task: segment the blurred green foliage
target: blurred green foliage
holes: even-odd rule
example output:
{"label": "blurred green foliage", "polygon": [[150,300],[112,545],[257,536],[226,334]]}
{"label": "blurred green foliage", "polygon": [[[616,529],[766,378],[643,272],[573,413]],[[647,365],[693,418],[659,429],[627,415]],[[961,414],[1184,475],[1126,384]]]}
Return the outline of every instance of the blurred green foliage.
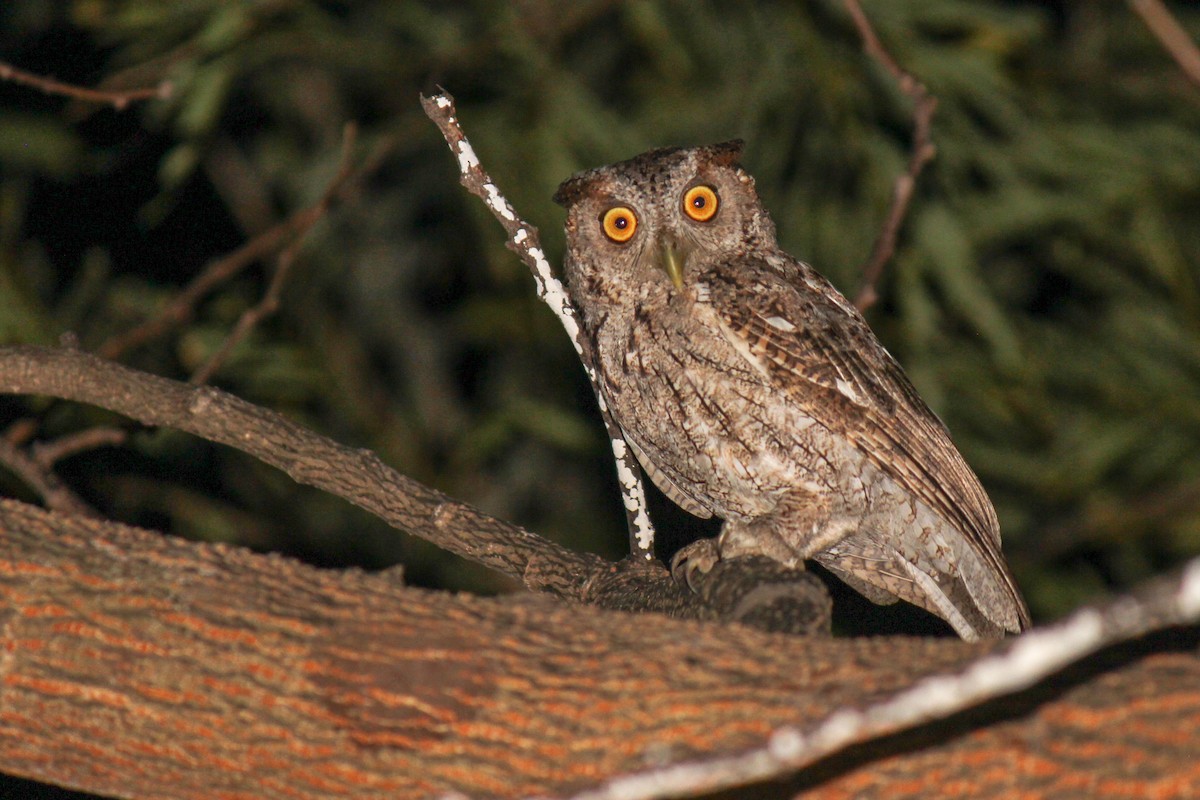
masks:
{"label": "blurred green foliage", "polygon": [[[349,202],[337,206],[306,241],[278,312],[243,343],[213,382],[254,402],[278,409],[347,444],[370,448],[398,469],[483,509],[580,548],[618,556],[626,536],[606,442],[573,350],[485,210],[457,186],[454,160],[417,105],[418,91],[449,88],[480,157],[555,255],[561,251],[560,213],[548,197],[569,173],[659,146],[746,138],[748,165],[788,247],[852,294],[909,151],[910,110],[879,65],[866,57],[840,2],[651,2],[228,0],[6,0],[0,10],[0,59],[34,72],[102,89],[172,84],[173,96],[115,111],[0,83],[0,338],[48,343],[69,332],[87,349],[147,318],[208,263],[318,198],[337,170],[343,124],[358,121],[361,153],[392,140],[392,153]],[[1200,95],[1123,3],[866,0],[865,6],[887,47],[940,99],[933,132],[939,155],[926,171],[870,320],[948,426],[996,501],[1012,566],[1043,620],[1200,553]],[[502,583],[242,456],[170,431],[140,431],[127,446],[82,453],[59,465],[64,477],[107,515],[185,535],[298,553],[319,563],[382,566],[403,561],[419,583],[490,590]],[[220,286],[184,327],[124,355],[124,362],[163,375],[186,378],[266,289],[271,260]],[[68,403],[3,399],[3,422],[37,415],[43,440],[113,417]],[[1200,35],[1200,10],[1173,3],[1192,35]],[[1,472],[0,493],[33,499],[13,475]]]}

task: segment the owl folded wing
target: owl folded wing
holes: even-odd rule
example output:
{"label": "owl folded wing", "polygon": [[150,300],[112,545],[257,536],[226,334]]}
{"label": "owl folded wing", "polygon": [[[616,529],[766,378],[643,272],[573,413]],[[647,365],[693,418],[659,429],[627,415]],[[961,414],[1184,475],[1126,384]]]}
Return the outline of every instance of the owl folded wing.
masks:
{"label": "owl folded wing", "polygon": [[1029,624],[1028,613],[1000,552],[999,525],[992,505],[981,485],[951,441],[947,429],[923,401],[894,358],[878,343],[862,316],[819,275],[798,262],[783,271],[763,260],[706,276],[709,302],[728,328],[742,339],[740,349],[758,357],[764,370],[811,418],[850,439],[875,465],[960,531],[968,545],[1000,581],[1024,628]]}

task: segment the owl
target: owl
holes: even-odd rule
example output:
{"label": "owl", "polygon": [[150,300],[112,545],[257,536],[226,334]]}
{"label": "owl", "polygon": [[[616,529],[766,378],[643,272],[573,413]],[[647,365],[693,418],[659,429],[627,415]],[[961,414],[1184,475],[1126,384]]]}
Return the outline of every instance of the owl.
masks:
{"label": "owl", "polygon": [[774,224],[756,194],[752,177],[740,168],[741,141],[703,147],[653,150],[632,159],[579,173],[560,185],[554,200],[567,209],[565,279],[594,352],[602,397],[648,477],[674,502],[695,516],[722,519],[719,537],[692,546],[712,559],[758,554],[797,568],[812,559],[876,604],[905,600],[946,620],[964,640],[1003,636],[1029,627],[1029,614],[1002,555],[998,521],[988,496],[937,418],[858,312],[825,278],[778,246]]}

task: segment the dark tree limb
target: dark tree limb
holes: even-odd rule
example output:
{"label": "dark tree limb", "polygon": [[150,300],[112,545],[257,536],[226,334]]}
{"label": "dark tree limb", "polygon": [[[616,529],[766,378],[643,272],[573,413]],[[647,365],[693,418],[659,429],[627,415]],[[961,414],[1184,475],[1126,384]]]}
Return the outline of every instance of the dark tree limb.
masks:
{"label": "dark tree limb", "polygon": [[316,203],[299,215],[293,230],[294,240],[283,249],[275,260],[275,266],[265,294],[259,302],[245,311],[222,343],[190,378],[191,383],[201,385],[207,383],[225,362],[239,343],[244,340],[261,321],[277,311],[284,286],[291,273],[291,269],[308,234],[317,223],[325,217],[344,186],[355,175],[353,158],[357,137],[357,125],[348,122],[343,128],[342,149],[339,169]]}
{"label": "dark tree limb", "polygon": [[[283,288],[300,249],[310,231],[327,215],[334,203],[349,193],[351,183],[376,169],[393,144],[386,140],[363,165],[356,167],[353,158],[358,128],[351,122],[344,128],[342,152],[338,171],[315,203],[253,239],[231,254],[212,263],[156,315],[127,331],[111,338],[99,347],[102,356],[114,358],[186,322],[194,312],[197,303],[218,286],[254,262],[279,250],[271,280],[262,300],[243,314],[223,342],[191,376],[192,384],[205,384],[224,363],[237,345],[264,319],[277,310]],[[12,437],[0,444],[0,462],[6,465],[43,498],[49,507],[73,513],[95,514],[53,471],[54,461],[87,448],[122,442],[129,434],[109,427],[77,432],[55,443],[34,445],[28,455]],[[22,431],[28,427],[30,438],[36,428],[22,425]]]}
{"label": "dark tree limb", "polygon": [[[717,619],[740,615],[755,581],[784,582],[774,567],[751,561],[732,568],[753,573],[727,590],[699,595],[680,589],[658,562],[612,564],[594,555],[576,553],[512,524],[498,520],[394,471],[369,451],[349,449],[272,412],[211,387],[196,387],[144,373],[74,350],[21,346],[0,348],[0,393],[40,394],[97,405],[149,425],[175,428],[240,450],[284,471],[297,482],[328,491],[368,511],[394,527],[517,580],[532,591],[546,592],[574,601],[631,610],[656,611],[685,618]],[[805,633],[827,631],[829,621],[828,599],[823,587],[804,573],[793,573],[789,614],[770,613],[771,629]],[[778,610],[776,598],[766,598]]]}
{"label": "dark tree limb", "polygon": [[32,443],[30,450],[33,460],[43,468],[49,470],[59,461],[76,454],[103,446],[117,446],[128,440],[128,432],[118,428],[100,426],[65,435],[53,440]]}
{"label": "dark tree limb", "polygon": [[104,358],[114,359],[188,322],[194,314],[196,305],[213,290],[257,261],[270,255],[284,246],[305,223],[311,208],[301,211],[250,240],[234,251],[212,262],[178,294],[153,316],[129,330],[113,335],[97,348],[97,353]]}
{"label": "dark tree limb", "polygon": [[936,154],[936,148],[931,139],[932,118],[937,106],[937,100],[915,76],[903,68],[883,46],[858,0],[842,0],[862,39],[864,51],[881,65],[895,81],[900,91],[913,101],[913,132],[911,152],[905,172],[897,177],[893,185],[892,198],[888,213],[868,259],[862,270],[862,282],[853,304],[862,312],[879,300],[876,287],[888,262],[894,254],[899,231],[907,214],[919,175]]}

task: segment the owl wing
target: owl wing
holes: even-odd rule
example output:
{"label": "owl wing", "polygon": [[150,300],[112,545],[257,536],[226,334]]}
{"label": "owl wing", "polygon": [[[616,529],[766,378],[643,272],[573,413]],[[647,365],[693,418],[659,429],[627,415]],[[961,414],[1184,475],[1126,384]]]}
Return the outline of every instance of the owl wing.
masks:
{"label": "owl wing", "polygon": [[626,441],[633,451],[635,457],[654,485],[674,503],[690,514],[702,519],[712,518],[712,511],[683,490],[667,475],[659,469],[655,461],[648,456],[629,431],[623,431]]}
{"label": "owl wing", "polygon": [[[923,401],[897,362],[878,342],[863,317],[826,280],[806,265],[789,258],[783,262],[751,261],[702,275],[708,301],[728,330],[741,340],[734,345],[758,358],[760,366],[814,421],[846,436],[876,466],[961,532],[973,555],[995,579],[1023,629],[1029,625],[1028,613],[1001,554],[998,519],[982,486],[951,441],[947,429]],[[996,609],[1003,617],[1013,615]]]}

